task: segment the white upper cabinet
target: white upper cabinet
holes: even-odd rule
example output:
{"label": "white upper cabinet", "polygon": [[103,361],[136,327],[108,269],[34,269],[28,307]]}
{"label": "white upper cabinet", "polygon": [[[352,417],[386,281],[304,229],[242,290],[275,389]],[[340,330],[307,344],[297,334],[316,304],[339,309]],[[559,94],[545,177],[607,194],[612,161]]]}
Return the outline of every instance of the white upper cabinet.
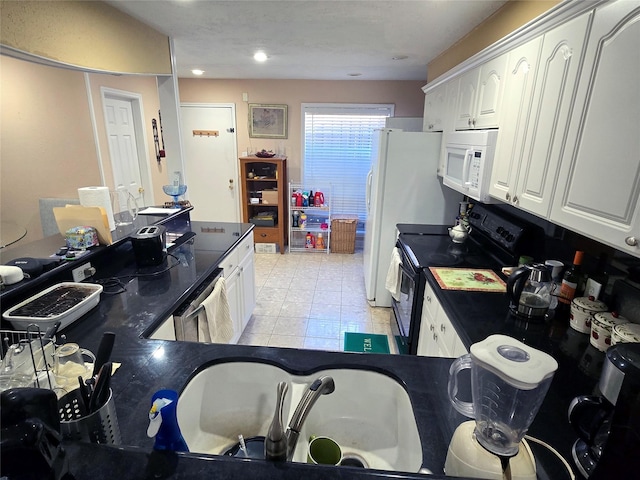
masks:
{"label": "white upper cabinet", "polygon": [[510,52],[505,91],[503,118],[499,136],[499,144],[492,174],[491,194],[520,208],[544,217],[548,216],[561,155],[564,143],[588,28],[592,16],[589,12],[556,28]]}
{"label": "white upper cabinet", "polygon": [[531,101],[542,37],[539,37],[515,49],[509,53],[505,82],[503,102],[505,106],[501,123],[491,177],[490,195],[503,201],[510,202],[517,197],[516,192],[517,177],[520,169],[520,163],[523,156],[523,146],[531,108]]}
{"label": "white upper cabinet", "polygon": [[425,100],[423,122],[423,131],[428,132],[439,132],[443,130],[443,116],[445,113],[445,101],[447,89],[447,84],[444,83],[425,93]]}
{"label": "white upper cabinet", "polygon": [[503,54],[460,76],[460,80],[455,117],[455,130],[490,128],[497,128],[499,124],[499,116],[500,104],[504,82],[504,76],[508,54]]}
{"label": "white upper cabinet", "polygon": [[596,10],[578,86],[574,110],[569,127],[550,216],[552,221],[633,255],[640,257],[640,132],[640,2],[636,0],[625,0],[605,4]]}

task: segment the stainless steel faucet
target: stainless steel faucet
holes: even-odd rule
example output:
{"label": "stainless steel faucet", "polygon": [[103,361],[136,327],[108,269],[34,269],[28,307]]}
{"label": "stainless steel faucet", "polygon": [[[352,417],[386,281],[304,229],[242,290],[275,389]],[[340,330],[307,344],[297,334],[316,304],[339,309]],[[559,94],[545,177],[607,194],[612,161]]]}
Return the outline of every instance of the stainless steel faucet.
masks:
{"label": "stainless steel faucet", "polygon": [[[265,458],[268,460],[283,460],[292,461],[300,431],[311,409],[321,395],[330,394],[335,390],[335,384],[333,378],[329,376],[322,376],[315,380],[309,387],[297,406],[289,422],[286,432],[283,432],[282,413],[282,407],[287,391],[286,385],[282,381],[278,386],[278,397],[274,417],[265,440]],[[283,450],[287,457],[283,458]],[[283,444],[287,448],[283,449]]]}

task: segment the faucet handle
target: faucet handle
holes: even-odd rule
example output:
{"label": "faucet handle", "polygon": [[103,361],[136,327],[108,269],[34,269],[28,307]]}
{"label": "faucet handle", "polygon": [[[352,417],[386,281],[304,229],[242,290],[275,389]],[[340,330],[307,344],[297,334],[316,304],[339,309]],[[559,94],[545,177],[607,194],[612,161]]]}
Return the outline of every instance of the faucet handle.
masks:
{"label": "faucet handle", "polygon": [[283,407],[285,398],[288,391],[288,384],[285,382],[279,382],[277,386],[277,394],[275,412],[264,442],[264,451],[265,459],[277,461],[286,460],[287,456],[287,439],[285,433],[283,422]]}

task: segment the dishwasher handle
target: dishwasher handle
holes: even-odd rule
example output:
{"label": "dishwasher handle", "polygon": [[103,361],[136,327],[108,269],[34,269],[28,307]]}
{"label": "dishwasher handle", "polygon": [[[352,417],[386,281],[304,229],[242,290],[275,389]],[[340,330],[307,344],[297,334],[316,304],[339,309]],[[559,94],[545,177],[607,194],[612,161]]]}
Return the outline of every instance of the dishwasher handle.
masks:
{"label": "dishwasher handle", "polygon": [[198,317],[203,309],[202,303],[212,292],[219,278],[223,276],[223,269],[216,269],[193,293],[173,314],[175,334],[177,341],[189,341],[198,342]]}

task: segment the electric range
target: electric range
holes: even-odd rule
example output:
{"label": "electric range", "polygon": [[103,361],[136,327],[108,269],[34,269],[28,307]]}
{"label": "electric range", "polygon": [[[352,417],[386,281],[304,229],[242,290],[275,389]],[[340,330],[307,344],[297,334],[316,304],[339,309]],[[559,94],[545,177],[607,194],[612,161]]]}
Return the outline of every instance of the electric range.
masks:
{"label": "electric range", "polygon": [[423,300],[426,277],[421,270],[431,267],[486,268],[498,271],[503,266],[517,265],[519,256],[524,252],[531,254],[537,251],[536,242],[545,236],[536,227],[497,208],[478,203],[469,211],[470,234],[464,243],[454,243],[449,237],[449,225],[431,225],[397,224],[399,234],[396,245],[400,254],[400,290],[398,298],[394,298],[392,306],[394,315],[392,328],[400,353],[416,354],[419,335]]}

